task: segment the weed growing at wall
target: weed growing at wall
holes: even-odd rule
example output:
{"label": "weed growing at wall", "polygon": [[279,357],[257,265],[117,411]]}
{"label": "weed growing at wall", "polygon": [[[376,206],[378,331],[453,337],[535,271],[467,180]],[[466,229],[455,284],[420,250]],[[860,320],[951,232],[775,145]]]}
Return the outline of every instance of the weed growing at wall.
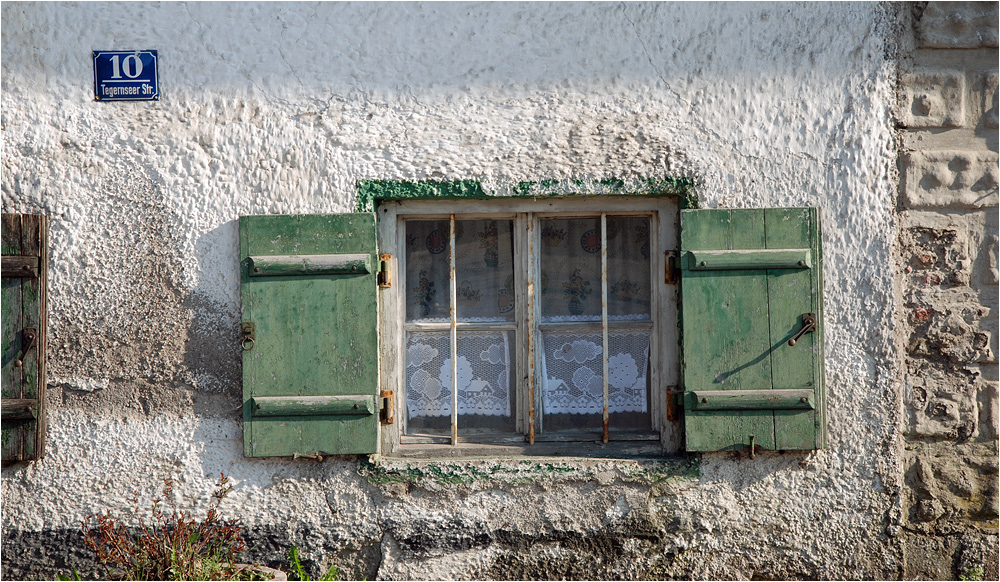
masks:
{"label": "weed growing at wall", "polygon": [[[288,579],[291,581],[311,581],[312,579],[308,574],[300,560],[297,546],[292,546],[289,550],[289,558]],[[325,582],[337,580],[339,573],[339,569],[335,566],[331,565],[323,576],[317,579],[320,582]]]}
{"label": "weed growing at wall", "polygon": [[161,497],[154,499],[148,520],[140,511],[136,497],[131,508],[139,525],[129,528],[126,520],[112,516],[110,512],[87,516],[81,526],[85,545],[96,553],[99,562],[109,566],[108,578],[131,580],[260,580],[264,577],[253,568],[238,563],[245,546],[241,539],[241,525],[239,519],[222,520],[218,510],[222,500],[233,490],[225,475],[220,473],[220,479],[212,496],[213,500],[204,519],[196,520],[191,513],[178,507],[173,499],[173,481],[165,478]]}

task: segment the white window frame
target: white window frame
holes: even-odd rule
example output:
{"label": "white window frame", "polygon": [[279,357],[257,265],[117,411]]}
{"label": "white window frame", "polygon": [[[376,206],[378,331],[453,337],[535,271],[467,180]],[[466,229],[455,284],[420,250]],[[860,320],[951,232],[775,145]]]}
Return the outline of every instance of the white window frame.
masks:
{"label": "white window frame", "polygon": [[[621,449],[627,442],[643,441],[647,449],[651,444],[664,453],[679,452],[683,433],[680,422],[668,419],[668,399],[674,398],[680,375],[677,287],[667,274],[667,254],[677,251],[679,210],[677,198],[616,196],[545,199],[408,200],[382,202],[376,207],[380,253],[390,254],[391,286],[379,289],[380,391],[393,393],[395,422],[381,425],[381,451],[385,455],[444,456],[487,454],[516,454],[547,450],[572,452],[581,441],[601,442],[601,426],[587,436],[533,434],[531,394],[536,404],[541,399],[537,379],[541,355],[534,350],[541,332],[538,301],[526,301],[540,274],[538,260],[526,247],[540,249],[539,220],[546,218],[592,218],[604,216],[648,216],[650,221],[650,263],[651,299],[650,372],[651,432],[644,436],[610,432],[610,441],[600,448]],[[400,243],[405,240],[405,220],[459,220],[508,219],[514,221],[514,272],[530,275],[517,277],[519,298],[515,305],[516,344],[516,434],[471,442],[456,435],[453,424],[452,438],[403,435],[406,414],[405,323],[405,253]],[[602,327],[607,344],[607,316],[605,312]],[[606,276],[601,295],[607,297]],[[602,218],[602,242],[607,237]],[[451,329],[453,343],[455,337],[453,321]],[[453,422],[457,410],[452,403]],[[527,231],[527,238],[518,234]]]}

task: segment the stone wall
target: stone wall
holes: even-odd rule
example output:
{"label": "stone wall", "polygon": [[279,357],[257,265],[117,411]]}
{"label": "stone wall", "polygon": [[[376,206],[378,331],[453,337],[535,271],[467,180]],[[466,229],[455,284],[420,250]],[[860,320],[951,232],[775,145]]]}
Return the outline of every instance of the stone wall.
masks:
{"label": "stone wall", "polygon": [[945,578],[997,572],[998,465],[997,460],[998,415],[997,320],[998,306],[997,3],[914,3],[907,19],[900,75],[900,188],[899,275],[904,387],[903,546],[906,562],[905,577]]}

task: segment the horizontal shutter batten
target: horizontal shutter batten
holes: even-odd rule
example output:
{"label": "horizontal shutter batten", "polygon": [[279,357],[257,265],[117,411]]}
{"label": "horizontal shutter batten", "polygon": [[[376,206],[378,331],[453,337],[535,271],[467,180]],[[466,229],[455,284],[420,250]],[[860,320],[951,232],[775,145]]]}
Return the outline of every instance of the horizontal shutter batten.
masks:
{"label": "horizontal shutter batten", "polygon": [[811,268],[811,254],[809,249],[782,249],[776,250],[762,249],[738,250],[714,251],[701,250],[688,252],[686,264],[688,270],[696,271],[713,270],[763,269],[806,269]]}
{"label": "horizontal shutter batten", "polygon": [[772,410],[795,409],[814,409],[814,391],[809,389],[768,389],[766,390],[695,390],[690,392],[692,400],[691,405],[691,410]]}
{"label": "horizontal shutter batten", "polygon": [[371,256],[367,254],[325,254],[323,255],[284,255],[252,256],[248,258],[249,275],[253,277],[282,276],[367,274],[371,272]]}
{"label": "horizontal shutter batten", "polygon": [[299,396],[255,397],[251,398],[251,414],[256,417],[277,416],[312,416],[335,415],[373,415],[375,410],[373,396],[357,395],[340,395],[338,396]]}

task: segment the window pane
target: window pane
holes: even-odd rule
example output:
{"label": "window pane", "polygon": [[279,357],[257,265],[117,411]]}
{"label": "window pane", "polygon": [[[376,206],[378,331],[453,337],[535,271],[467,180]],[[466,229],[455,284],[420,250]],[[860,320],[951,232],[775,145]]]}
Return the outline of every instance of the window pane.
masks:
{"label": "window pane", "polygon": [[[511,384],[513,373],[514,333],[503,331],[470,331],[458,333],[458,417],[459,434],[467,434],[485,429],[511,431],[515,429],[513,390]],[[451,367],[449,331],[435,332],[408,332],[406,346],[406,386],[407,430],[408,434],[427,433],[450,434],[451,396]]]}
{"label": "window pane", "polygon": [[477,322],[514,321],[514,284],[512,220],[471,220],[456,222],[456,249],[457,317],[459,321]]}
{"label": "window pane", "polygon": [[652,425],[649,401],[648,383],[650,334],[649,330],[611,330],[609,334],[609,426],[611,430],[649,430]]}
{"label": "window pane", "polygon": [[430,320],[449,321],[449,253],[450,230],[449,221],[406,221],[406,276],[405,289],[407,321],[425,321]]}
{"label": "window pane", "polygon": [[[600,432],[603,420],[603,362],[602,335],[599,330],[589,331],[554,331],[542,333],[542,396],[543,430],[547,432],[569,429],[588,429]],[[649,351],[649,332],[645,330],[610,330],[609,335],[609,419],[615,429],[646,429],[650,428],[647,382]]]}
{"label": "window pane", "polygon": [[[457,220],[456,225],[456,253],[457,317],[460,322],[487,322],[514,321],[514,285],[512,220]],[[450,234],[448,221],[406,221],[406,321],[450,321],[449,308],[449,246]]]}
{"label": "window pane", "polygon": [[540,279],[541,317],[543,322],[576,321],[601,321],[601,268],[600,219],[544,219],[540,221],[541,233],[540,258]]}
{"label": "window pane", "polygon": [[648,217],[623,217],[609,216],[607,220],[608,262],[608,306],[609,320],[649,320],[651,307],[650,257],[650,241],[649,237],[650,223]]}

